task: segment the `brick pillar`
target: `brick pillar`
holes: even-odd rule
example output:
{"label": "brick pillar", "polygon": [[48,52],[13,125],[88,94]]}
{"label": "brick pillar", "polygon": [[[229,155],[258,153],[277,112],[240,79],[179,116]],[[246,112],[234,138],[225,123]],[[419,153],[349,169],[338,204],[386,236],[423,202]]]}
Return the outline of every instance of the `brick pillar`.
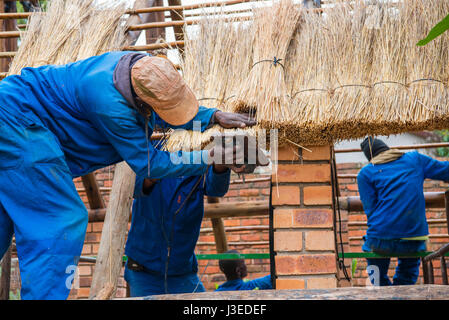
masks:
{"label": "brick pillar", "polygon": [[278,157],[279,159],[277,175],[273,172],[272,183],[272,195],[275,263],[276,289],[305,289],[332,288],[337,287],[337,270],[332,203],[331,170],[330,162],[331,150],[330,146],[308,147],[312,152],[293,147],[284,147],[279,149]]}

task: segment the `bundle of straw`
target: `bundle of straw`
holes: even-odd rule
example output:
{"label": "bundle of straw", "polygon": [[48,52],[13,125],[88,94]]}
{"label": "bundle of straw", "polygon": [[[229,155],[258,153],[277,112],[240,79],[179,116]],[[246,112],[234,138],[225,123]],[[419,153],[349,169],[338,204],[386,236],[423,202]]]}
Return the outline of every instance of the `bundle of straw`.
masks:
{"label": "bundle of straw", "polygon": [[253,64],[250,69],[245,80],[242,84],[235,100],[234,111],[249,111],[255,114],[257,122],[269,126],[284,120],[291,118],[287,86],[285,80],[286,71],[284,65],[290,43],[298,25],[300,14],[300,10],[290,0],[283,0],[273,3],[272,9],[254,9],[254,19],[250,36],[253,40]]}
{"label": "bundle of straw", "polygon": [[109,51],[120,50],[126,43],[125,33],[126,26],[123,20],[126,8],[123,3],[103,5],[97,5],[94,0],[53,0],[48,3],[47,12],[34,12],[30,18],[25,32],[21,38],[21,44],[17,54],[11,64],[9,74],[18,74],[23,67],[36,67],[49,64],[63,64],[72,62]]}
{"label": "bundle of straw", "polygon": [[[274,4],[271,8],[253,9],[253,21],[244,25],[236,35],[234,28],[217,25],[213,16],[208,18],[193,39],[188,40],[185,59],[182,64],[184,75],[199,97],[217,97],[216,105],[211,100],[209,105],[228,111],[254,112],[259,127],[267,129],[275,127],[280,131],[279,142],[301,145],[329,144],[340,140],[360,138],[369,135],[387,135],[410,131],[440,129],[449,127],[449,93],[448,89],[449,73],[449,33],[444,34],[424,47],[416,47],[417,40],[424,38],[429,30],[449,13],[449,2],[445,0],[405,0],[393,3],[380,0],[366,2],[357,0],[350,3],[341,2],[322,13],[299,8],[289,0],[283,0]],[[203,145],[212,134],[208,132],[202,135],[198,134],[187,143],[182,142],[183,134],[175,135],[167,143],[174,148]],[[284,67],[268,62],[275,58],[281,60]],[[234,48],[247,48],[244,52]]]}

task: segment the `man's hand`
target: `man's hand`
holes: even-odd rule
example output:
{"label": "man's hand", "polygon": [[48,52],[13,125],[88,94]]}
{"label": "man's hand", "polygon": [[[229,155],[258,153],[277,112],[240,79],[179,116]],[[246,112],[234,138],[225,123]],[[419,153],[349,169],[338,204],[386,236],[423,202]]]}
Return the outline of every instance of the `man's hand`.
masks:
{"label": "man's hand", "polygon": [[228,112],[217,111],[214,115],[214,122],[218,124],[224,128],[243,128],[251,126],[255,126],[256,122],[255,120],[250,118],[249,114],[230,113]]}

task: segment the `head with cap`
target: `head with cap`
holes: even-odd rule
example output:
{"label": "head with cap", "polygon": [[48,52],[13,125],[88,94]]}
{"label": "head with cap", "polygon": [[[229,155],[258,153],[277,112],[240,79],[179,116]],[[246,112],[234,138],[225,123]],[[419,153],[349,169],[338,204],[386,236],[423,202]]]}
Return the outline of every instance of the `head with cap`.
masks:
{"label": "head with cap", "polygon": [[[242,279],[247,276],[247,268],[244,260],[242,259],[232,260],[226,259],[222,259],[224,260],[219,260],[219,265],[220,269],[225,275],[228,281],[233,280]],[[239,252],[235,250],[230,250],[225,253],[230,253],[239,254]]]}
{"label": "head with cap", "polygon": [[365,155],[368,160],[369,161],[380,153],[390,149],[382,140],[378,139],[376,139],[370,136],[370,137],[365,138],[365,139],[361,144],[361,148]]}
{"label": "head with cap", "polygon": [[166,58],[149,56],[138,60],[131,69],[131,80],[134,91],[143,102],[148,105],[159,115],[161,119],[170,124],[176,126],[185,124],[193,119],[198,112],[199,104],[193,92],[187,85],[172,63]]}

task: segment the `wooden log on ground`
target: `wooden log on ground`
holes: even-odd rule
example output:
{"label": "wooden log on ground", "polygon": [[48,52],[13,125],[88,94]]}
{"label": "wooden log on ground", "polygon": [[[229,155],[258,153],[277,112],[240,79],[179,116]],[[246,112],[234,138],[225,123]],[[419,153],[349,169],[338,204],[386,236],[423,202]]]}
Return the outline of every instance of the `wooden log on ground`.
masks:
{"label": "wooden log on ground", "polygon": [[443,285],[410,285],[408,286],[361,287],[352,287],[328,289],[281,290],[262,290],[240,291],[205,292],[206,293],[160,295],[145,297],[129,298],[133,300],[446,300],[449,295],[449,286]]}
{"label": "wooden log on ground", "polygon": [[135,174],[129,166],[124,162],[117,165],[115,170],[112,189],[102,232],[102,234],[90,292],[90,299],[95,299],[100,292],[104,292],[113,285],[112,297],[115,293],[122,266],[122,259],[128,226],[129,216],[131,209],[135,180]]}

